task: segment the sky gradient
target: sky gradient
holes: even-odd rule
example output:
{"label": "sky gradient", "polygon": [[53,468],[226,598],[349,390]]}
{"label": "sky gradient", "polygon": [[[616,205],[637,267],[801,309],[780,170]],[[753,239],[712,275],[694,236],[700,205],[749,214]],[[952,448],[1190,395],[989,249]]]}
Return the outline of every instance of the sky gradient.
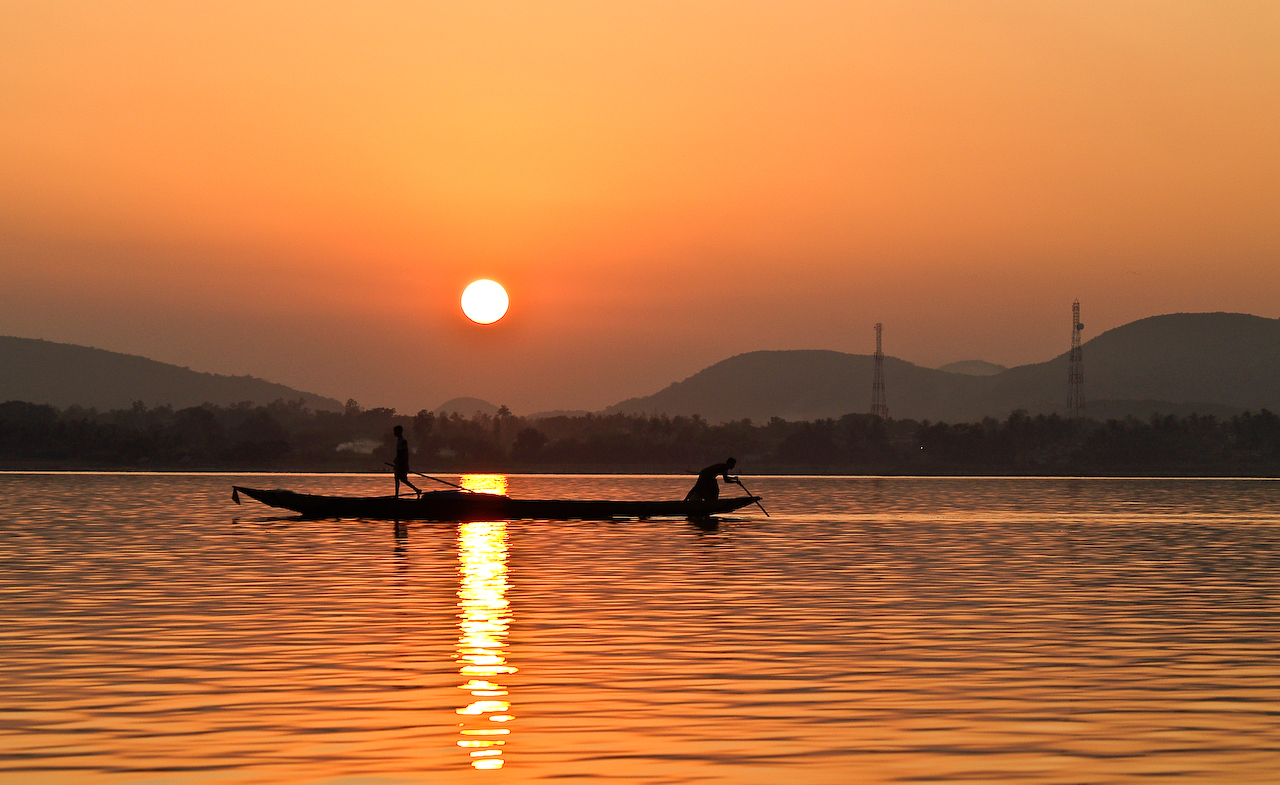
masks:
{"label": "sky gradient", "polygon": [[[885,323],[885,353],[931,367],[969,358],[1011,365],[1045,360],[1069,349],[1071,300],[1081,299],[1086,336],[1156,313],[1226,310],[1280,318],[1280,4],[1247,2],[754,3],[740,1],[616,3],[167,3],[6,2],[0,16],[0,332],[129,352],[205,371],[258,376],[328,395],[411,412],[468,394],[527,413],[556,408],[597,408],[654,391],[733,354],[759,349],[821,348],[870,354],[876,321]],[[457,305],[464,286],[479,277],[500,281],[512,296],[508,316],[487,328],[469,323]]]}

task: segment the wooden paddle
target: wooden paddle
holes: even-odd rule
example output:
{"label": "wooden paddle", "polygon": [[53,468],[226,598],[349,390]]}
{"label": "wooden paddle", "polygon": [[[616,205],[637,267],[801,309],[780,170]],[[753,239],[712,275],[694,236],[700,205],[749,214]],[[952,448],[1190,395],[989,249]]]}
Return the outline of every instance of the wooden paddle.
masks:
{"label": "wooden paddle", "polygon": [[[735,478],[734,482],[740,486],[748,495],[754,498],[754,494],[749,491],[741,481],[740,478]],[[756,499],[755,503],[767,517],[771,517],[765,509],[758,499]]]}
{"label": "wooden paddle", "polygon": [[[475,493],[470,489],[468,489],[456,484],[431,476],[418,472],[410,470],[409,473],[447,485],[469,493]],[[394,464],[387,462],[383,464],[393,468],[395,468]]]}

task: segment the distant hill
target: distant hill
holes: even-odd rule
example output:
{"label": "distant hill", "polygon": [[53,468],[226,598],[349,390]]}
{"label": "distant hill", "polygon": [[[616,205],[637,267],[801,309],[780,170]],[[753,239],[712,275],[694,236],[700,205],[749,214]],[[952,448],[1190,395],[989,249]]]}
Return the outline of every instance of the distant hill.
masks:
{"label": "distant hill", "polygon": [[[1147,416],[1152,412],[1229,414],[1243,409],[1280,411],[1280,320],[1241,314],[1204,313],[1155,316],[1110,330],[1083,345],[1086,411],[1098,417]],[[873,361],[870,356],[818,350],[752,352],[729,358],[650,396],[622,401],[605,412],[698,414],[713,422],[747,417],[758,422],[777,416],[790,420],[825,418],[870,410]],[[1036,415],[1065,409],[1068,352],[1051,360],[1012,368],[991,376],[974,376],[925,368],[888,356],[884,363],[889,413],[893,418],[957,422],[978,420],[986,416],[1002,418],[1020,407]],[[1099,401],[1097,412],[1088,409],[1088,400]]]}
{"label": "distant hill", "polygon": [[968,360],[955,362],[942,366],[937,370],[953,373],[976,376],[992,376],[1007,370],[1007,366],[1000,365],[980,360]]}
{"label": "distant hill", "polygon": [[[1255,410],[1262,408],[1280,411],[1280,320],[1232,313],[1185,313],[1148,317],[1108,331],[1083,344],[1085,406],[1091,400],[1166,401],[1178,404],[1198,402]],[[1016,367],[991,378],[993,402],[1016,402],[1031,411],[1056,411],[1065,406],[1068,351],[1048,362]]]}
{"label": "distant hill", "polygon": [[340,411],[344,408],[339,401],[249,376],[226,376],[200,372],[136,356],[81,346],[15,337],[0,337],[0,401],[18,400],[64,407],[73,405],[104,410],[127,408],[135,401],[142,401],[149,407],[168,405],[178,409],[209,403],[223,406],[246,401],[264,405],[278,399],[295,400],[302,398],[311,409]]}
{"label": "distant hill", "polygon": [[[783,350],[752,352],[729,358],[653,395],[624,401],[607,409],[605,413],[698,414],[711,422],[748,418],[760,423],[776,416],[792,421],[836,417],[851,412],[870,411],[873,362],[871,356],[847,354],[828,350]],[[935,418],[948,410],[948,401],[955,398],[957,389],[965,389],[967,398],[977,393],[982,379],[923,368],[889,356],[884,361],[891,415],[899,419],[926,412]],[[957,408],[952,420],[963,413]]]}
{"label": "distant hill", "polygon": [[549,410],[525,415],[525,419],[536,420],[549,419],[559,417],[565,417],[572,418],[583,417],[594,412],[587,410]]}
{"label": "distant hill", "polygon": [[436,414],[448,415],[456,412],[466,418],[470,418],[478,412],[492,416],[497,413],[499,407],[481,399],[470,397],[459,397],[448,400],[435,409]]}

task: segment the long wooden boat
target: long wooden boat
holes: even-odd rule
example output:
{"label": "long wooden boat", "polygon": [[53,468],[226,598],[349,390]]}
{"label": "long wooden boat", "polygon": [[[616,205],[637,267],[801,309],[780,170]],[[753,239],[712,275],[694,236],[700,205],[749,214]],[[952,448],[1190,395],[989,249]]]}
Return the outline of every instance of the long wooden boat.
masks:
{"label": "long wooden boat", "polygon": [[421,497],[401,496],[354,497],[308,494],[285,490],[265,490],[233,485],[233,499],[238,505],[242,494],[269,506],[293,511],[308,519],[355,518],[387,520],[463,521],[532,519],[553,520],[606,520],[614,518],[649,518],[656,517],[701,518],[734,511],[759,501],[763,497],[751,496],[720,499],[715,501],[537,500],[513,499],[504,495],[447,490],[422,493]]}

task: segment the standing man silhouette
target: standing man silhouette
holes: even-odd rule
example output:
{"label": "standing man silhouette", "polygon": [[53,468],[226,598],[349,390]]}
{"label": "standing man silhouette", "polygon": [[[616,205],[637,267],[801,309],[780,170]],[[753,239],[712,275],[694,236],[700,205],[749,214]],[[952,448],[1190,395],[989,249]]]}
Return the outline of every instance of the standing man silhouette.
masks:
{"label": "standing man silhouette", "polygon": [[738,479],[728,474],[736,464],[736,460],[732,456],[724,462],[707,467],[700,472],[697,481],[686,497],[686,501],[716,501],[719,497],[719,488],[718,477],[723,476],[724,483],[736,483]]}
{"label": "standing man silhouette", "polygon": [[414,490],[421,497],[421,490],[411,483],[408,477],[409,469],[409,449],[407,441],[403,436],[403,427],[397,424],[392,430],[396,439],[396,449],[394,462],[395,488],[395,496],[399,497],[401,482]]}

